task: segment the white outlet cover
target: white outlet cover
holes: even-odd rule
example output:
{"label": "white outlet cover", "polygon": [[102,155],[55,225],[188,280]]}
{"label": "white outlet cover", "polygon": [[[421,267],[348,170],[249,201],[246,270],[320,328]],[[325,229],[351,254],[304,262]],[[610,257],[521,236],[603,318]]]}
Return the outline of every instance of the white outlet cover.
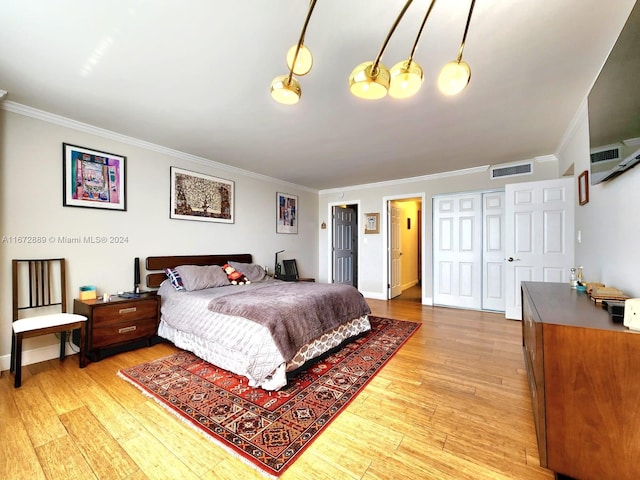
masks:
{"label": "white outlet cover", "polygon": [[623,324],[631,330],[640,331],[640,298],[635,298],[631,299],[627,299],[625,302],[625,306]]}

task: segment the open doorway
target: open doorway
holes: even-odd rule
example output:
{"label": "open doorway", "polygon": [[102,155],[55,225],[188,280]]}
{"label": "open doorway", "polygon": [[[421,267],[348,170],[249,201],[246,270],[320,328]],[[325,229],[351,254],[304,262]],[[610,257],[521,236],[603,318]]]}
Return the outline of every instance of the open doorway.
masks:
{"label": "open doorway", "polygon": [[423,202],[421,197],[396,198],[387,202],[388,240],[388,298],[422,303],[422,285],[423,263],[422,252]]}

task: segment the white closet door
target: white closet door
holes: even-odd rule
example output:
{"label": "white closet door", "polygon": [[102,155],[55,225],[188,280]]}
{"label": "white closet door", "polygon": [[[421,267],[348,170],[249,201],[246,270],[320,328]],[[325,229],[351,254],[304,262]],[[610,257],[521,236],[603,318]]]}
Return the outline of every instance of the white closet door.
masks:
{"label": "white closet door", "polygon": [[434,304],[439,305],[473,309],[482,309],[482,193],[475,193],[434,198],[433,214],[434,218],[433,246],[434,250]]}
{"label": "white closet door", "polygon": [[483,194],[483,261],[482,265],[483,283],[483,294],[482,309],[504,312],[505,308],[505,272],[504,249],[505,233],[504,229],[505,223],[505,192],[491,192]]}

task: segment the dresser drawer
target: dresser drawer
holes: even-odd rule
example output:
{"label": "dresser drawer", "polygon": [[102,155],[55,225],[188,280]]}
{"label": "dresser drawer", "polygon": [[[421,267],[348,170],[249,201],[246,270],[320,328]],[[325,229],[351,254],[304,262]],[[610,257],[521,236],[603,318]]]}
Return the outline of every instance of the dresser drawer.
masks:
{"label": "dresser drawer", "polygon": [[97,327],[93,329],[92,342],[91,348],[96,349],[145,338],[149,338],[155,335],[157,326],[156,317],[150,318],[138,319],[116,324],[110,324],[106,326]]}
{"label": "dresser drawer", "polygon": [[124,322],[132,322],[139,320],[151,318],[155,320],[157,313],[157,299],[150,299],[148,300],[132,302],[120,302],[109,305],[105,305],[94,309],[93,318],[93,328],[100,328],[112,325],[118,325]]}

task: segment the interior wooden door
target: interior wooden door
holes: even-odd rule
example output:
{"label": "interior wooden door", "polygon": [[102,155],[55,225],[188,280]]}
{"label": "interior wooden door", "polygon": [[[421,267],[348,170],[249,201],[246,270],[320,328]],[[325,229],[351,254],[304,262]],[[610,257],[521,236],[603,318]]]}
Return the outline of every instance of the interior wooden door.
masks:
{"label": "interior wooden door", "polygon": [[402,292],[402,263],[401,258],[402,254],[401,235],[400,231],[402,210],[397,201],[390,201],[388,205],[389,233],[389,246],[390,250],[389,261],[389,299],[399,296]]}
{"label": "interior wooden door", "polygon": [[570,272],[574,259],[574,181],[572,177],[550,180],[506,185],[505,206],[506,213],[505,220],[506,233],[505,252],[505,280],[506,288],[505,297],[506,303],[505,314],[506,318],[521,320],[521,290],[520,285],[522,281],[563,282],[568,284]]}
{"label": "interior wooden door", "polygon": [[357,213],[355,208],[347,206],[345,207],[333,207],[333,283],[337,283],[351,285],[357,287],[356,277],[354,273],[356,266],[355,258],[357,253],[354,247],[357,241]]}

